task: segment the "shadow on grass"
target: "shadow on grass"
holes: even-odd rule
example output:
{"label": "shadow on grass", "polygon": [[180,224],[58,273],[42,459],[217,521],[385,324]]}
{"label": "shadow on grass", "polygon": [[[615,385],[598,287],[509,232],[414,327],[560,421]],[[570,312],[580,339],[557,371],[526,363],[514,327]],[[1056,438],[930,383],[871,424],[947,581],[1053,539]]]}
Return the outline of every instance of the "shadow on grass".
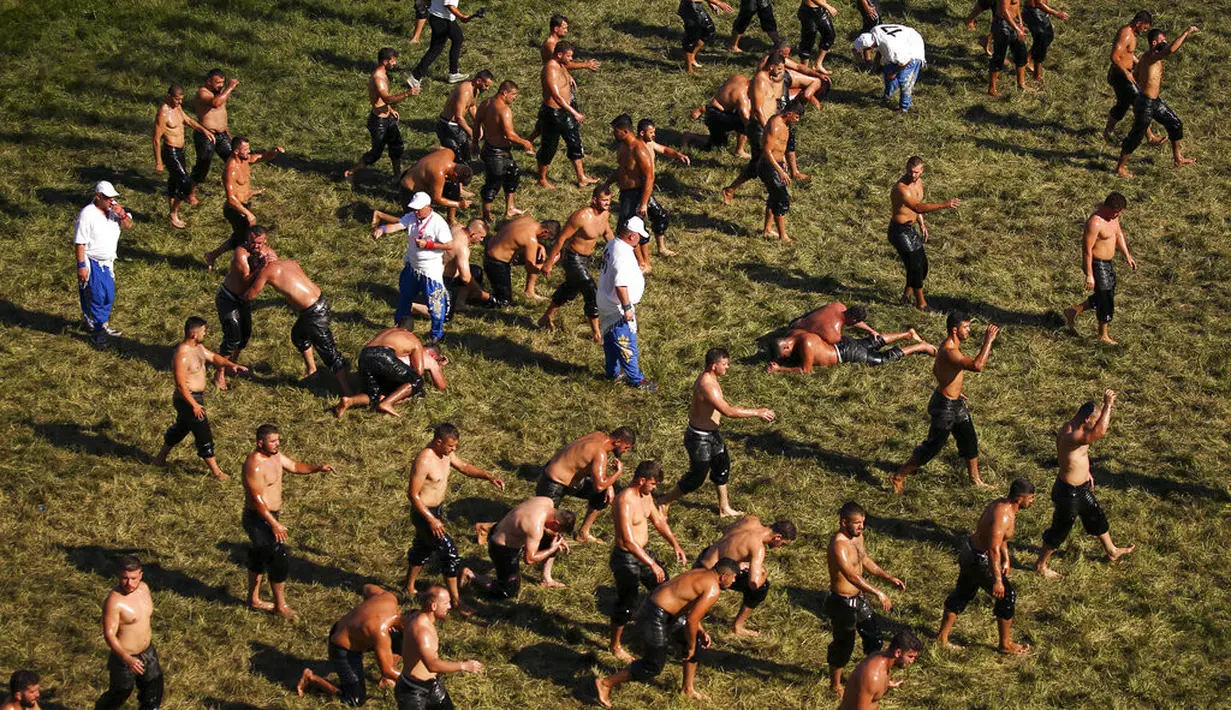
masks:
{"label": "shadow on grass", "polygon": [[1045,163],[1059,163],[1068,165],[1072,167],[1102,172],[1111,168],[1105,155],[1085,150],[1081,150],[1069,152],[1039,148],[1030,148],[1007,142],[989,139],[976,139],[975,143],[979,148],[1022,156],[1029,156]]}
{"label": "shadow on grass", "polygon": [[809,294],[824,294],[834,298],[857,300],[865,304],[876,303],[893,305],[892,301],[886,298],[882,291],[858,286],[849,286],[829,276],[820,276],[812,275],[799,268],[784,268],[757,262],[742,262],[734,266],[740,270],[752,281],[771,284]]}
{"label": "shadow on grass", "polygon": [[571,693],[572,697],[580,703],[588,705],[593,704],[594,696],[592,678],[585,673],[586,669],[595,663],[596,657],[594,653],[581,653],[562,644],[544,641],[522,649],[512,656],[509,660],[526,674],[531,677],[549,681]]}
{"label": "shadow on grass", "polygon": [[[534,367],[549,375],[566,376],[584,373],[586,368],[561,361],[547,354],[537,352],[506,337],[496,337],[473,333],[452,333],[450,339],[456,342],[456,347],[460,347],[475,353],[489,360],[507,363],[514,368]],[[480,317],[494,315],[489,312],[479,312]]]}
{"label": "shadow on grass", "polygon": [[[289,577],[291,581],[307,584],[315,583],[357,593],[367,584],[378,584],[377,579],[310,561],[294,555],[295,550],[292,546],[289,550],[291,554]],[[231,562],[246,569],[248,560],[249,546],[246,544],[228,541],[223,541],[216,544],[216,549],[226,553]]]}
{"label": "shadow on grass", "polygon": [[[89,336],[77,330],[78,322],[69,320],[60,316],[32,311],[6,300],[0,300],[0,325],[11,326],[29,329],[57,336],[65,335],[86,344],[90,342]],[[143,360],[152,368],[159,371],[169,372],[173,346],[147,345],[123,336],[109,337],[108,350],[112,350],[125,357],[133,357]]]}
{"label": "shadow on grass", "polygon": [[330,66],[341,71],[369,73],[375,68],[373,58],[367,57],[360,59],[340,55],[328,49],[318,49],[313,51],[308,55],[310,60]]}
{"label": "shadow on grass", "polygon": [[758,226],[751,221],[747,225],[737,223],[727,219],[718,217],[708,213],[680,212],[675,215],[675,220],[684,230],[712,230],[730,235],[746,235]]}
{"label": "shadow on grass", "polygon": [[360,281],[355,284],[355,288],[358,292],[367,294],[378,300],[382,301],[391,309],[396,309],[398,302],[398,289],[391,285],[386,283],[380,283],[368,281]]}
{"label": "shadow on grass", "polygon": [[27,419],[26,425],[31,427],[34,434],[55,446],[66,450],[100,457],[126,459],[143,464],[150,464],[153,458],[145,451],[134,445],[117,442],[108,435],[99,431],[111,428],[110,422],[106,420],[97,425],[90,425],[72,422],[35,423]]}
{"label": "shadow on grass", "polygon": [[202,700],[203,707],[209,710],[265,710],[257,706],[246,703],[225,700],[214,697],[209,697]]}
{"label": "shadow on grass", "polygon": [[[450,522],[452,534],[456,537],[465,537],[471,534],[470,527],[479,522],[497,522],[511,509],[503,503],[485,498],[473,496],[447,502],[446,506],[447,516]],[[460,526],[461,522],[467,525],[464,529]]]}
{"label": "shadow on grass", "polygon": [[64,135],[48,136],[31,132],[11,131],[0,131],[0,142],[16,145],[28,145],[51,146],[72,150],[101,152],[126,150],[130,147],[118,142],[90,136],[72,135]]}
{"label": "shadow on grass", "polygon": [[1090,127],[1079,129],[1072,128],[1056,121],[1038,121],[1017,113],[995,113],[980,104],[968,108],[963,117],[967,121],[979,124],[986,124],[1033,133],[1044,131],[1059,133],[1075,137],[1087,137],[1094,136],[1099,132],[1094,128]]}
{"label": "shadow on grass", "polygon": [[360,224],[369,229],[374,211],[372,207],[361,201],[356,200],[348,203],[338,208],[335,212],[335,216],[338,221],[340,226],[346,227],[350,227],[352,223]]}
{"label": "shadow on grass", "polygon": [[1202,484],[1171,480],[1156,476],[1152,476],[1133,471],[1114,472],[1099,464],[1092,464],[1091,473],[1097,476],[1097,483],[1099,487],[1117,490],[1139,489],[1161,498],[1178,503],[1188,503],[1206,501],[1226,503],[1231,502],[1231,498],[1226,491],[1213,488]]}
{"label": "shadow on grass", "polygon": [[759,679],[763,682],[776,679],[785,680],[789,682],[810,682],[815,680],[815,672],[795,664],[786,664],[763,658],[755,657],[735,651],[711,649],[701,651],[700,663],[705,667],[733,673],[739,673]]}
{"label": "shadow on grass", "polygon": [[815,444],[788,439],[779,432],[773,431],[744,436],[732,433],[727,437],[733,441],[742,441],[749,452],[758,452],[793,459],[813,459],[824,468],[878,488],[883,486],[883,476],[876,475],[873,471],[889,472],[896,469],[896,464],[886,461],[872,461],[826,449]]}
{"label": "shadow on grass", "polygon": [[302,155],[290,153],[284,153],[273,160],[271,164],[280,168],[293,170],[297,172],[315,174],[331,182],[337,182],[341,180],[343,171],[349,166],[333,161],[311,158]]}
{"label": "shadow on grass", "polygon": [[57,545],[57,549],[64,553],[69,563],[81,571],[95,574],[105,579],[113,579],[116,574],[116,561],[121,555],[134,554],[142,559],[144,580],[154,592],[168,590],[184,598],[195,599],[230,606],[243,605],[243,601],[231,595],[224,585],[211,586],[178,570],[164,568],[158,561],[150,561],[154,554],[148,550],[129,548],[108,548],[96,545],[72,546]]}
{"label": "shadow on grass", "polygon": [[[594,58],[605,64],[618,64],[637,69],[658,70],[674,70],[679,68],[680,64],[660,59],[632,54],[618,50],[608,49],[579,52],[581,59]],[[667,33],[663,32],[663,28],[658,28],[659,32],[654,39],[662,39]]]}
{"label": "shadow on grass", "polygon": [[163,254],[121,241],[117,249],[117,256],[122,260],[132,260],[141,261],[151,265],[158,265],[165,264],[175,269],[191,271],[205,271],[205,262],[184,254]]}
{"label": "shadow on grass", "polygon": [[[326,678],[331,670],[330,664],[322,661],[307,661],[275,647],[252,640],[249,644],[252,651],[249,666],[250,673],[263,677],[270,682],[283,688],[294,689],[298,682],[305,667],[310,668],[317,674]],[[244,704],[237,707],[249,707]]]}
{"label": "shadow on grass", "polygon": [[891,536],[903,540],[941,545],[955,551],[960,548],[969,533],[965,531],[945,526],[930,520],[915,520],[872,514],[867,517],[867,527],[874,532]]}
{"label": "shadow on grass", "polygon": [[507,471],[511,471],[515,477],[521,480],[531,482],[537,482],[544,471],[545,463],[515,463],[508,459],[502,459],[496,462],[500,468]]}
{"label": "shadow on grass", "polygon": [[932,309],[944,313],[960,310],[971,316],[976,316],[996,324],[1038,328],[1046,330],[1060,330],[1064,325],[1063,317],[1055,311],[1032,312],[1006,309],[986,302],[972,300],[967,298],[942,295],[929,295],[929,304]]}

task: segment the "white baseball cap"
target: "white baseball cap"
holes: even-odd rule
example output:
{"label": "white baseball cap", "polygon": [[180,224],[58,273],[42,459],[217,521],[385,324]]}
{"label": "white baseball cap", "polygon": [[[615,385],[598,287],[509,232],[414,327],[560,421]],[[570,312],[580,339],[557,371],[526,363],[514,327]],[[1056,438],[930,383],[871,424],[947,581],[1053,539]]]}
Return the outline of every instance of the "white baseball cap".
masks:
{"label": "white baseball cap", "polygon": [[94,192],[97,194],[102,194],[104,197],[113,198],[120,196],[110,181],[101,181],[96,184]]}
{"label": "white baseball cap", "polygon": [[431,204],[431,198],[426,192],[415,192],[408,204],[408,208],[414,210],[418,210]]}
{"label": "white baseball cap", "polygon": [[875,38],[871,32],[865,32],[856,37],[854,41],[854,49],[857,51],[862,51],[870,49],[877,45]]}
{"label": "white baseball cap", "polygon": [[637,234],[644,238],[648,238],[649,235],[642,218],[634,215],[627,220],[625,224],[625,228],[626,230]]}

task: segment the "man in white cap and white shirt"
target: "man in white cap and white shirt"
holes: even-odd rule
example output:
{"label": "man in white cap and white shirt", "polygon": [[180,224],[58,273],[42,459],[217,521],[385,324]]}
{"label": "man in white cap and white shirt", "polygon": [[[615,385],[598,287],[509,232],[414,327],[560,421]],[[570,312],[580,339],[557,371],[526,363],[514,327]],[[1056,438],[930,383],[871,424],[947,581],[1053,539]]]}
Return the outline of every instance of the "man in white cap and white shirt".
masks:
{"label": "man in white cap and white shirt", "polygon": [[448,307],[448,296],[443,274],[445,253],[451,248],[452,232],[446,219],[432,210],[430,196],[424,192],[415,192],[408,204],[410,211],[404,215],[398,223],[376,227],[372,234],[374,240],[385,234],[408,230],[408,245],[404,258],[404,267],[399,278],[399,298],[393,321],[398,324],[412,313],[412,305],[417,295],[422,292],[430,315],[431,323],[429,342],[441,339]]}
{"label": "man in white cap and white shirt", "polygon": [[888,102],[895,90],[899,92],[899,110],[905,112],[910,108],[913,95],[913,89],[919,74],[926,64],[924,40],[916,30],[902,25],[883,24],[874,26],[871,30],[859,35],[854,42],[856,64],[860,63],[861,59],[870,60],[870,50],[875,49],[882,57],[884,82],[884,100]]}
{"label": "man in white cap and white shirt", "polygon": [[132,216],[117,200],[119,194],[109,181],[99,181],[95,187],[93,200],[80,211],[74,227],[74,238],[80,302],[84,321],[94,345],[105,346],[109,335],[119,336],[121,332],[111,327],[109,320],[115,298],[114,264],[121,230],[130,228],[133,223]]}
{"label": "man in white cap and white shirt", "polygon": [[630,387],[656,392],[658,387],[644,378],[639,366],[638,327],[635,307],[644,293],[645,278],[635,254],[635,247],[649,236],[642,217],[631,216],[616,237],[606,245],[601,266],[597,298],[600,326],[605,359],[605,376],[615,382],[622,374]]}

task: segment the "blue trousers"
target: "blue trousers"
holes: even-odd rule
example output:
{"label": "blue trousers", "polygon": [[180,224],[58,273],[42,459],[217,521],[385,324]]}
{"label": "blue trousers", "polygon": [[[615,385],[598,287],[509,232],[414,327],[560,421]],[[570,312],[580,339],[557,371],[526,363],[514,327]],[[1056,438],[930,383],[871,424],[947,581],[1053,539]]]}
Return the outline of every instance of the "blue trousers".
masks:
{"label": "blue trousers", "polygon": [[442,283],[431,280],[407,264],[402,271],[399,278],[399,296],[398,305],[394,315],[395,323],[400,321],[411,313],[412,305],[417,295],[422,292],[431,318],[430,339],[440,339],[443,335],[443,329],[448,309],[448,291]]}
{"label": "blue trousers", "polygon": [[913,88],[922,69],[922,61],[915,59],[903,67],[886,62],[884,69],[884,100],[889,101],[896,89],[899,93],[899,109],[905,111],[909,109],[913,96]]}
{"label": "blue trousers", "polygon": [[637,334],[633,328],[627,321],[622,320],[603,334],[603,346],[605,358],[605,374],[607,378],[614,379],[622,372],[626,377],[628,386],[638,386],[644,378],[639,366],[639,352]]}
{"label": "blue trousers", "polygon": [[87,282],[83,285],[79,283],[79,296],[83,316],[93,332],[100,332],[104,324],[108,322],[115,301],[115,285],[114,274],[110,268],[101,266],[97,261],[90,259],[90,274]]}

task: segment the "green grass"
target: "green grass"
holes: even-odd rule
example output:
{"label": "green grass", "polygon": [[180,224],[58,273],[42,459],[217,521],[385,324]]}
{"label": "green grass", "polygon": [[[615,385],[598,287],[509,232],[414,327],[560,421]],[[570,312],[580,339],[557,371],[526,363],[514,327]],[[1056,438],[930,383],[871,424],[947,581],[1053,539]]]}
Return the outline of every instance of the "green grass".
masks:
{"label": "green grass", "polygon": [[[1052,430],[1082,402],[1109,387],[1123,392],[1110,436],[1094,448],[1096,476],[1116,541],[1137,543],[1140,550],[1114,569],[1099,562],[1097,542],[1075,531],[1056,562],[1066,579],[1052,584],[1028,573],[1052,510],[1046,498],[1020,516],[1014,551],[1020,603],[1014,632],[1039,650],[1023,659],[999,658],[988,604],[980,599],[959,621],[960,656],[928,650],[883,707],[1124,708],[1225,706],[1231,636],[1224,551],[1231,544],[1225,464],[1229,434],[1227,172],[1218,70],[1231,49],[1219,25],[1231,2],[1185,2],[1159,9],[1158,24],[1175,33],[1191,22],[1207,27],[1167,64],[1164,95],[1184,119],[1195,166],[1174,172],[1164,149],[1141,148],[1131,183],[1110,176],[1117,150],[1098,139],[1111,98],[1103,79],[1111,34],[1136,9],[1110,2],[1060,3],[1075,19],[1059,24],[1045,93],[988,101],[977,35],[959,26],[966,0],[913,6],[904,19],[925,33],[931,61],[907,118],[876,107],[879,78],[854,74],[838,55],[831,102],[802,121],[800,165],[814,180],[793,190],[792,248],[759,239],[762,188],[751,184],[729,208],[716,195],[740,164],[729,155],[699,156],[692,169],[664,165],[661,183],[681,258],[657,261],[642,310],[643,358],[659,396],[611,389],[596,378],[602,360],[574,303],[559,334],[529,329],[541,306],[520,302],[506,317],[461,314],[451,326],[450,390],[392,420],[358,412],[337,423],[324,411],[333,395],[295,384],[302,366],[287,337],[292,314],[271,296],[257,307],[251,378],[206,398],[224,470],[237,475],[256,425],[275,420],[292,457],[336,464],[339,472],[288,481],[286,514],[295,556],[290,596],[302,619],[294,624],[245,611],[240,482],[211,482],[185,442],[164,474],[148,465],[172,416],[169,353],[186,315],[212,315],[217,276],[201,269],[199,256],[227,233],[215,183],[179,232],[165,225],[162,177],[152,173],[149,123],[168,82],[194,87],[215,64],[242,80],[230,104],[233,132],[288,149],[288,161],[254,169],[255,184],[269,188],[253,205],[281,254],[302,262],[336,308],[335,334],[351,357],[388,319],[401,248],[394,238],[373,246],[362,223],[368,209],[394,209],[393,194],[373,171],[352,188],[334,177],[366,149],[364,76],[380,46],[403,47],[400,81],[425,46],[409,47],[410,3],[281,1],[68,3],[3,3],[0,181],[0,337],[5,397],[0,406],[0,543],[7,552],[7,582],[0,587],[0,669],[39,668],[49,695],[66,708],[88,707],[107,682],[97,617],[114,551],[142,550],[158,607],[153,628],[168,673],[167,707],[316,708],[322,700],[295,698],[291,685],[305,662],[322,667],[328,626],[355,602],[362,581],[399,585],[409,542],[404,470],[434,421],[451,420],[462,429],[461,455],[511,481],[504,494],[459,476],[451,491],[453,527],[469,560],[487,560],[463,531],[530,494],[535,471],[561,444],[591,429],[633,424],[642,438],[631,460],[660,459],[673,483],[687,463],[680,443],[690,386],[707,347],[728,345],[738,362],[723,382],[731,401],[775,407],[777,423],[730,422],[734,503],[765,518],[792,517],[804,535],[770,560],[771,596],[751,622],[764,636],[740,641],[726,631],[739,597],[723,598],[712,616],[716,650],[705,656],[698,687],[719,707],[825,707],[837,704],[824,690],[823,547],[842,501],[855,498],[870,510],[869,551],[909,589],[894,595],[893,623],[933,633],[956,573],[955,548],[990,495],[969,489],[952,447],[895,498],[880,481],[923,436],[931,376],[923,357],[880,370],[846,367],[798,378],[765,375],[754,339],[833,298],[868,304],[877,328],[916,327],[933,341],[942,337],[943,314],[919,314],[896,303],[902,268],[884,238],[888,191],[910,153],[925,156],[929,197],[962,197],[963,209],[932,217],[930,297],[936,306],[970,303],[979,320],[1004,326],[988,371],[967,381],[988,481],[1027,476],[1046,493],[1055,470]],[[488,67],[524,86],[515,120],[528,134],[538,102],[536,49],[551,11],[569,14],[583,56],[599,56],[603,70],[579,75],[589,170],[602,177],[613,167],[607,120],[623,111],[656,118],[662,134],[694,129],[686,113],[752,59],[706,49],[703,77],[682,75],[675,2],[494,2],[489,19],[468,26],[464,71]],[[447,680],[459,707],[575,707],[589,700],[588,679],[616,666],[603,647],[611,585],[604,548],[579,548],[558,567],[566,592],[525,588],[519,603],[491,607],[474,622],[449,620],[440,631],[445,656],[481,658],[489,672]],[[141,221],[122,240],[116,325],[126,331],[116,350],[94,352],[80,333],[68,243],[73,218],[96,179],[113,179]],[[1097,346],[1089,318],[1077,338],[1058,330],[1058,310],[1080,297],[1079,228],[1092,207],[1114,188],[1130,198],[1124,226],[1141,272],[1122,271],[1115,348]],[[401,108],[410,156],[427,150],[446,87],[438,80]],[[708,487],[673,511],[677,535],[694,555],[719,529]],[[561,219],[585,202],[558,158],[552,172],[562,189],[548,194],[526,183],[519,200],[539,217]],[[678,663],[653,684],[620,688],[617,707],[681,706]],[[845,4],[838,19],[843,55],[857,14]],[[792,2],[775,6],[787,35],[799,33]],[[763,48],[763,34],[751,30],[745,47]]]}

